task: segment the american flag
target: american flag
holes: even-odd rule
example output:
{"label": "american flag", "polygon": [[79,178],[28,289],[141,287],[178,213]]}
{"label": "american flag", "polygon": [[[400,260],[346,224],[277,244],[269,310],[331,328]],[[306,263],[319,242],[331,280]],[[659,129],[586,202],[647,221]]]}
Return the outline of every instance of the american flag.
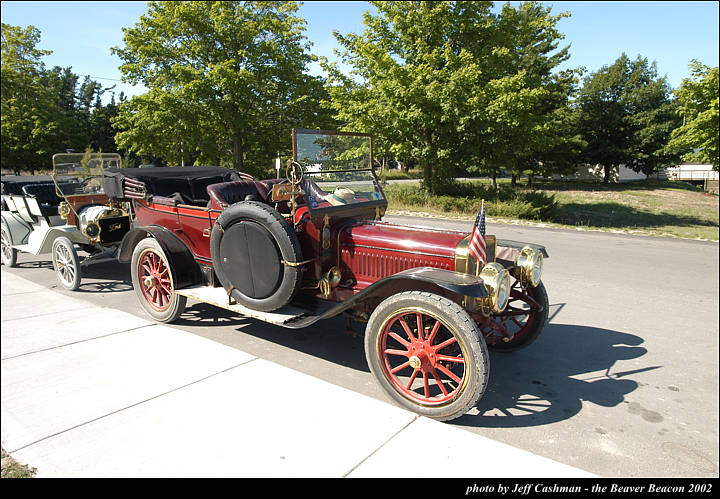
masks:
{"label": "american flag", "polygon": [[485,235],[486,231],[485,218],[485,210],[484,199],[483,201],[480,213],[479,212],[474,225],[469,244],[469,253],[475,258],[478,263],[478,268],[486,263],[486,239]]}

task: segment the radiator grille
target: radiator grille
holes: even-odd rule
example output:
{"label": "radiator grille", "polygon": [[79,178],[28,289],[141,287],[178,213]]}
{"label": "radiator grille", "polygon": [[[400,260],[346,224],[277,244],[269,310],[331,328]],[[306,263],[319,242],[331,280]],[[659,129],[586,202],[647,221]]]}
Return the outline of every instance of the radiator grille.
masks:
{"label": "radiator grille", "polygon": [[103,218],[98,221],[101,230],[100,235],[101,243],[106,244],[120,242],[124,236],[130,229],[130,218],[127,216],[122,216],[120,217],[115,217]]}
{"label": "radiator grille", "polygon": [[360,248],[353,248],[352,252],[344,247],[341,252],[341,257],[344,263],[351,269],[357,278],[381,279],[407,269],[419,267],[430,267],[451,270],[454,262],[451,258],[388,252],[379,253],[378,250],[364,250]]}

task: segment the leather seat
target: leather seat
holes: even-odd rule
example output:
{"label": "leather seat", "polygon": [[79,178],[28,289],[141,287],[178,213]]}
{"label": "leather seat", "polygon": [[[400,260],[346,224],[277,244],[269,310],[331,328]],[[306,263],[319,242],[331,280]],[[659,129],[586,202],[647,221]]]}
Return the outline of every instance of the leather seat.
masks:
{"label": "leather seat", "polygon": [[236,181],[214,184],[207,187],[207,191],[214,208],[218,209],[222,209],[241,201],[252,200],[261,201],[265,202],[269,192],[267,187],[259,182],[245,180],[243,181]]}

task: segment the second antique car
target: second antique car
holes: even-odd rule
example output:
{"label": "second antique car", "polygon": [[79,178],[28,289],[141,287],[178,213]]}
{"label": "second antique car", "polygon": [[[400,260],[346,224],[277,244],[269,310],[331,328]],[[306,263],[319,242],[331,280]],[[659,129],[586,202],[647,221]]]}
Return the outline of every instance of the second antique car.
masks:
{"label": "second antique car", "polygon": [[[52,156],[53,169],[51,177],[13,176],[3,177],[2,190],[2,264],[11,267],[16,265],[18,251],[37,255],[51,253],[53,264],[59,283],[66,289],[75,290],[80,286],[83,266],[113,258],[121,241],[130,228],[132,221],[130,203],[109,198],[102,190],[103,173],[106,169],[120,167],[121,157],[114,153],[88,153],[59,153]],[[78,250],[86,251],[87,257],[80,258]]]}
{"label": "second antique car", "polygon": [[545,247],[485,237],[486,261],[479,263],[470,247],[471,233],[382,222],[388,204],[373,165],[372,135],[316,130],[292,130],[293,154],[284,179],[256,180],[245,174],[232,181],[213,179],[201,172],[193,176],[192,169],[170,178],[173,169],[118,170],[107,175],[106,191],[121,199],[132,199],[138,226],[124,238],[118,258],[131,264],[133,287],[144,310],[157,321],[170,322],[181,316],[189,297],[286,328],[302,328],[339,314],[366,323],[364,344],[368,366],[386,393],[402,407],[441,421],[459,417],[478,403],[486,388],[489,374],[488,348],[506,351],[524,347],[539,336],[548,319],[548,299],[541,277]]}

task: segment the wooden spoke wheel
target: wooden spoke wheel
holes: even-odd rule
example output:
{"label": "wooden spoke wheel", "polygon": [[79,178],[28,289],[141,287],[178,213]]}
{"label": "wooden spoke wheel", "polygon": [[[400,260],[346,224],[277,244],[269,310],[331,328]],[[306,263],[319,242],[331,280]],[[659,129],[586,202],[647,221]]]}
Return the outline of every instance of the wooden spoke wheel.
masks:
{"label": "wooden spoke wheel", "polygon": [[54,268],[60,284],[65,288],[69,290],[78,290],[81,280],[81,271],[79,258],[76,250],[73,244],[68,238],[63,236],[55,239],[52,246],[52,255]]}
{"label": "wooden spoke wheel", "polygon": [[388,298],[377,307],[369,320],[365,337],[366,356],[371,370],[387,393],[402,406],[423,415],[440,420],[452,419],[460,416],[477,403],[484,392],[489,372],[487,349],[476,325],[459,305],[443,297],[427,292],[412,291],[397,294]]}
{"label": "wooden spoke wheel", "polygon": [[178,318],[185,308],[187,298],[176,293],[173,274],[167,258],[159,243],[153,238],[145,238],[137,245],[133,253],[131,267],[133,286],[142,306],[149,315],[160,322],[172,322]]}
{"label": "wooden spoke wheel", "polygon": [[2,251],[2,264],[8,267],[15,267],[17,264],[17,249],[12,248],[8,228],[3,220],[0,231],[1,235]]}

